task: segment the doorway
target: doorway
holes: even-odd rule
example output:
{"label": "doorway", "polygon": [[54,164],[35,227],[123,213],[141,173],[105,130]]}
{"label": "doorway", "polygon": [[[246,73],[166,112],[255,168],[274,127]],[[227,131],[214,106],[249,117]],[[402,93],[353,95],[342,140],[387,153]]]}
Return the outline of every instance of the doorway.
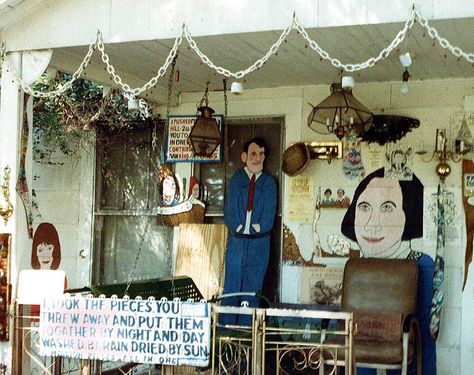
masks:
{"label": "doorway", "polygon": [[204,188],[206,204],[206,223],[223,223],[225,196],[231,176],[242,166],[241,155],[243,144],[248,140],[254,137],[262,137],[267,143],[269,148],[265,159],[264,170],[275,178],[278,190],[278,198],[277,211],[271,237],[271,247],[269,264],[262,292],[266,296],[273,302],[277,302],[279,297],[279,286],[281,259],[281,245],[282,219],[281,215],[282,189],[281,161],[283,140],[284,118],[280,117],[264,117],[260,118],[228,119],[228,163],[212,164],[201,164],[196,167],[195,172]]}

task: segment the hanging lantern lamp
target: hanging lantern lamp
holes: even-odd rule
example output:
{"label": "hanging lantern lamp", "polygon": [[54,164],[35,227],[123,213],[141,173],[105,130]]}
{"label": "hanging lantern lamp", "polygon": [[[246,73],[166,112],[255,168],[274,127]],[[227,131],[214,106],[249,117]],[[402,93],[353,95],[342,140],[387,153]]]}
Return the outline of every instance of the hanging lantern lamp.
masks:
{"label": "hanging lantern lamp", "polygon": [[211,116],[214,112],[214,110],[208,106],[208,91],[209,81],[206,85],[206,90],[203,97],[197,106],[198,116],[189,135],[188,140],[195,156],[210,157],[218,147],[222,141],[222,137],[217,120]]}
{"label": "hanging lantern lamp", "polygon": [[340,139],[349,134],[353,134],[358,135],[362,132],[368,130],[372,124],[373,114],[361,103],[352,95],[352,87],[348,86],[344,86],[339,83],[333,83],[331,86],[331,95],[329,96],[316,106],[314,106],[308,118],[307,125],[313,130],[321,134],[328,134],[333,133]]}

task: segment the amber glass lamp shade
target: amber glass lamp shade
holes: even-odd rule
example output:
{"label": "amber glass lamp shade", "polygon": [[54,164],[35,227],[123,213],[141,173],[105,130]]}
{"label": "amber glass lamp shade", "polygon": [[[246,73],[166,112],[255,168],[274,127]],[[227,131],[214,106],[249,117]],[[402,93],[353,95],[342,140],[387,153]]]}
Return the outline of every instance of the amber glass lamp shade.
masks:
{"label": "amber glass lamp shade", "polygon": [[195,156],[210,157],[222,141],[222,136],[219,129],[219,126],[216,119],[212,117],[214,110],[210,107],[206,106],[198,107],[200,114],[196,120],[194,125],[189,135],[188,141],[191,146]]}
{"label": "amber glass lamp shade", "polygon": [[321,134],[326,134],[335,133],[340,140],[347,134],[358,134],[369,129],[372,124],[373,113],[368,109],[353,96],[351,88],[342,88],[341,83],[333,83],[331,86],[331,94],[318,105],[314,106],[308,118],[307,125],[313,130]]}

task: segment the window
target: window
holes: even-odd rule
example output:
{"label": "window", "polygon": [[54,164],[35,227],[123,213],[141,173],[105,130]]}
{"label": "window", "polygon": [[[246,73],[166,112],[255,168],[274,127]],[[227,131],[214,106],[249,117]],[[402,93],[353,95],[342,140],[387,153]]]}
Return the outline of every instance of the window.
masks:
{"label": "window", "polygon": [[157,225],[156,208],[159,202],[158,186],[160,165],[161,146],[163,142],[163,123],[160,124],[156,148],[152,144],[153,123],[147,122],[131,123],[130,129],[108,132],[103,130],[98,133],[96,172],[96,192],[94,216],[94,260],[92,280],[93,284],[103,284],[124,283],[130,280],[139,280],[169,276],[171,272],[172,246],[172,228]]}

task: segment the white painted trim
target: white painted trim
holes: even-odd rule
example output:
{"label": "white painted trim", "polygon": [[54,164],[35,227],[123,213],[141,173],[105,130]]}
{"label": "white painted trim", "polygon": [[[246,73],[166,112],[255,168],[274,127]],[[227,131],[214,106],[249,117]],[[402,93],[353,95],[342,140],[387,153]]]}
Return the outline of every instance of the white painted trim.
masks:
{"label": "white painted trim", "polygon": [[[96,147],[95,134],[88,135],[92,138],[81,147],[80,174],[79,218],[78,227],[78,242],[76,250],[77,274],[76,279],[79,285],[67,286],[71,288],[79,288],[91,284],[93,264],[93,231],[95,191]],[[85,255],[81,258],[81,250]]]}
{"label": "white painted trim", "polygon": [[[62,0],[31,1],[31,6],[26,5],[8,10],[0,5],[0,20],[2,39],[6,44],[8,51],[53,48],[68,46],[87,45],[95,40],[97,29],[102,32],[105,43],[160,39],[174,39],[181,33],[182,23],[186,24],[191,34],[196,37],[203,36],[282,30],[291,24],[294,12],[304,27],[309,28],[404,22],[409,18],[413,4],[412,0],[387,1],[369,0],[347,1],[343,3],[325,0],[289,2],[285,0],[262,0],[257,2],[249,0],[224,0],[220,1],[206,0],[192,2],[188,0],[163,1],[149,0],[109,0],[105,1],[89,0],[66,1]],[[459,0],[444,2],[433,0],[420,0],[416,4],[424,17],[430,20],[470,17],[474,16],[474,2]],[[212,19],[212,27],[207,21]]]}

